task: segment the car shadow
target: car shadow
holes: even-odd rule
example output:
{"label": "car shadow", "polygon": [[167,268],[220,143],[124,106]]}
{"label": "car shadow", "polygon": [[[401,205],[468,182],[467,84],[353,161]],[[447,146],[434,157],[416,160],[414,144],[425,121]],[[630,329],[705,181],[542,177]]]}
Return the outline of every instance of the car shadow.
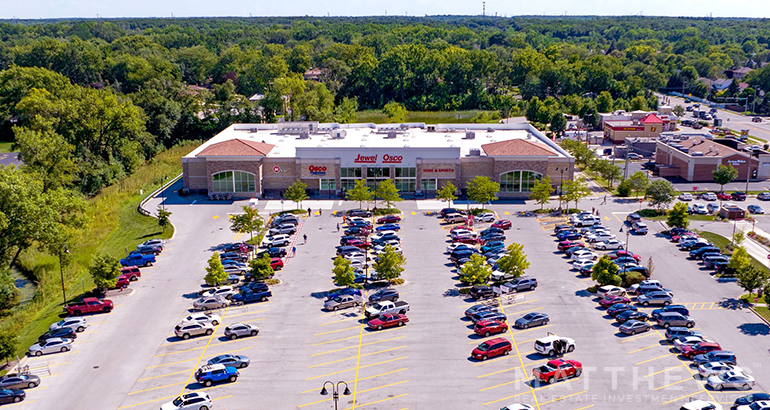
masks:
{"label": "car shadow", "polygon": [[[190,292],[192,293],[188,293],[181,295],[186,299],[197,299],[201,297],[201,296],[200,292]],[[204,290],[205,292],[205,289]]]}
{"label": "car shadow", "polygon": [[770,328],[764,323],[745,323],[738,326],[738,329],[744,334],[752,336],[765,336],[770,334]]}
{"label": "car shadow", "polygon": [[171,337],[166,338],[166,341],[170,343],[181,342],[179,341],[184,341],[185,339],[175,336],[171,336]]}
{"label": "car shadow", "polygon": [[722,300],[719,304],[720,308],[724,309],[735,310],[740,310],[748,308],[748,304],[747,304],[741,300],[733,298],[728,298]]}
{"label": "car shadow", "polygon": [[[534,352],[536,353],[530,353],[525,356],[527,359],[532,360],[539,360],[545,357],[549,357],[549,356],[538,353]],[[554,358],[556,358],[555,355]]]}
{"label": "car shadow", "polygon": [[444,297],[456,297],[461,295],[459,289],[447,289],[443,294]]}
{"label": "car shadow", "polygon": [[575,295],[581,297],[588,298],[596,296],[594,295],[596,294],[586,291],[588,290],[583,289],[575,292]]}

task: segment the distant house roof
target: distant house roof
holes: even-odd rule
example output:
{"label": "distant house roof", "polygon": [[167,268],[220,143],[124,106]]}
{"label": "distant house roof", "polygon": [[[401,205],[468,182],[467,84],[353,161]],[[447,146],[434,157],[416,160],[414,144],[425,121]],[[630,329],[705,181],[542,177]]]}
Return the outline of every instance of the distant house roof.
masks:
{"label": "distant house roof", "polygon": [[717,90],[723,90],[728,88],[732,82],[732,80],[730,79],[717,79],[712,82],[712,87]]}
{"label": "distant house roof", "polygon": [[648,114],[644,117],[640,119],[640,122],[646,124],[662,124],[664,121],[659,118],[655,113],[652,113]]}
{"label": "distant house roof", "polygon": [[734,73],[746,74],[751,71],[752,71],[752,68],[748,67],[740,67],[740,68],[729,70],[732,71]]}
{"label": "distant house roof", "polygon": [[274,145],[260,142],[244,140],[235,138],[208,146],[197,155],[202,157],[211,156],[266,156],[274,147]]}
{"label": "distant house roof", "polygon": [[265,95],[260,93],[256,93],[249,98],[249,101],[259,101],[265,98]]}
{"label": "distant house roof", "polygon": [[481,147],[488,156],[552,156],[559,155],[544,146],[528,141],[520,139],[514,139],[512,140],[503,141],[487,144],[483,144]]}
{"label": "distant house roof", "polygon": [[321,69],[319,68],[311,68],[306,71],[303,76],[305,80],[318,80],[323,73]]}

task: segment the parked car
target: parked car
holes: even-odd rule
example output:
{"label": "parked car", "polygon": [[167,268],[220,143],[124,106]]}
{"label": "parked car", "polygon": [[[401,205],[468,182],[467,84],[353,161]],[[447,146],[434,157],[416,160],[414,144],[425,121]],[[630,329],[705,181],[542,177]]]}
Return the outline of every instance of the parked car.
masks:
{"label": "parked car", "polygon": [[654,291],[644,294],[642,294],[637,297],[637,301],[640,305],[644,306],[657,305],[661,305],[666,306],[672,304],[672,297],[667,292],[663,291]]}
{"label": "parked car", "polygon": [[68,317],[48,326],[50,331],[52,331],[65,328],[69,328],[74,330],[79,333],[84,331],[88,326],[85,318],[75,317]]}
{"label": "parked car", "polygon": [[765,201],[768,200],[770,200],[770,192],[764,191],[766,192],[762,192],[757,195],[757,199]]}
{"label": "parked car", "polygon": [[704,341],[691,346],[684,346],[681,350],[682,355],[687,358],[691,359],[700,354],[705,354],[712,351],[721,350],[721,346],[717,343],[713,342]]}
{"label": "parked car", "polygon": [[495,310],[493,311],[484,311],[473,314],[470,318],[474,324],[483,321],[497,320],[500,321],[507,322],[507,316],[503,313]]}
{"label": "parked car", "polygon": [[682,201],[692,201],[693,199],[692,195],[689,193],[688,193],[684,192],[686,193],[681,193],[678,197],[679,200]]}
{"label": "parked car", "polygon": [[241,292],[231,297],[233,304],[238,305],[242,305],[251,303],[256,302],[264,302],[268,300],[268,298],[272,297],[272,293],[267,290],[257,291],[249,289],[242,289]]}
{"label": "parked car", "polygon": [[467,309],[464,313],[466,318],[471,318],[474,314],[489,311],[498,311],[497,305],[489,304],[484,303],[486,304],[481,304],[475,305]]}
{"label": "parked car", "polygon": [[725,388],[732,388],[744,390],[749,390],[756,384],[753,376],[740,372],[729,371],[721,374],[708,377],[706,384],[711,388],[715,390],[721,390]]}
{"label": "parked car", "polygon": [[746,193],[745,192],[735,191],[730,194],[730,199],[736,201],[745,201],[747,197]]}
{"label": "parked car", "polygon": [[18,390],[4,389],[0,391],[0,404],[17,403],[22,402],[26,397],[26,393],[22,390]]}
{"label": "parked car", "polygon": [[597,217],[593,216],[589,216],[582,219],[577,220],[574,224],[576,227],[581,227],[590,226],[594,225],[601,224],[601,220]]}
{"label": "parked car", "polygon": [[391,313],[379,315],[377,318],[371,319],[366,323],[370,329],[380,330],[384,328],[399,326],[404,326],[409,320],[406,315],[402,314],[392,314]]}
{"label": "parked car", "polygon": [[215,383],[228,382],[236,382],[239,375],[238,371],[233,367],[225,366],[221,364],[215,364],[213,365],[204,365],[195,372],[195,379],[201,384],[207,387],[211,386]]}
{"label": "parked car", "polygon": [[204,392],[194,392],[179,396],[172,401],[164,404],[161,406],[160,410],[207,410],[212,408],[213,403],[209,395]]}
{"label": "parked car", "polygon": [[573,241],[577,240],[581,238],[582,238],[582,234],[576,231],[562,231],[556,235],[557,239],[560,241],[568,240]]}
{"label": "parked car", "polygon": [[28,352],[29,356],[38,356],[46,354],[71,351],[72,339],[52,338],[42,342],[36,343],[29,347]]}
{"label": "parked car", "polygon": [[214,364],[220,364],[232,367],[239,368],[244,368],[249,366],[250,360],[247,356],[230,354],[222,354],[208,360],[207,364],[211,365]]}
{"label": "parked car", "polygon": [[580,250],[578,251],[573,253],[571,257],[572,260],[579,260],[584,259],[597,260],[599,256],[595,253],[587,250]]}
{"label": "parked car", "polygon": [[68,314],[76,316],[88,313],[107,313],[111,312],[114,306],[112,300],[104,299],[100,300],[93,297],[86,297],[79,303],[64,306]]}
{"label": "parked car", "polygon": [[699,214],[704,215],[709,213],[707,208],[704,204],[698,203],[692,203],[688,208],[688,212],[691,214]]}
{"label": "parked car", "polygon": [[395,223],[386,223],[386,224],[376,227],[375,230],[377,232],[385,231],[389,230],[394,231],[399,231],[400,229],[400,225]]}
{"label": "parked car", "polygon": [[735,353],[728,351],[724,351],[720,350],[718,351],[713,351],[702,355],[698,355],[693,358],[693,364],[697,365],[701,365],[706,363],[715,362],[720,362],[733,365],[737,364],[737,359]]}
{"label": "parked car", "polygon": [[607,314],[613,317],[617,317],[617,315],[627,311],[637,311],[638,309],[637,307],[629,303],[617,303],[610,306],[607,310]]}
{"label": "parked car", "polygon": [[717,196],[715,193],[711,192],[705,192],[700,195],[700,199],[707,201],[715,201],[717,200]]}
{"label": "parked car", "polygon": [[475,323],[474,327],[474,331],[477,335],[487,337],[493,334],[507,332],[508,326],[504,321],[498,320],[483,320]]}
{"label": "parked car", "polygon": [[743,369],[733,364],[729,364],[721,362],[715,361],[698,365],[697,369],[700,376],[704,378],[715,375],[720,375],[720,374],[732,371],[740,373],[744,373]]}
{"label": "parked car", "polygon": [[525,275],[506,283],[503,285],[510,291],[514,290],[518,292],[527,290],[534,291],[536,287],[537,289],[538,283],[537,279],[533,276]]}
{"label": "parked car", "polygon": [[603,298],[599,301],[599,305],[604,308],[608,308],[613,305],[617,303],[629,303],[630,299],[624,296],[610,295],[610,296]]}
{"label": "parked car", "polygon": [[387,215],[377,219],[377,223],[379,224],[394,223],[398,223],[401,221],[401,217],[397,215]]}
{"label": "parked car", "polygon": [[361,209],[351,209],[346,212],[348,216],[355,216],[367,218],[372,216],[372,213],[369,211]]}
{"label": "parked car", "polygon": [[181,320],[179,324],[183,324],[184,322],[188,322],[207,323],[213,326],[217,326],[221,321],[221,316],[209,313],[193,313]]}
{"label": "parked car", "polygon": [[399,292],[395,289],[389,289],[381,289],[372,294],[368,298],[369,302],[390,301],[394,302],[398,300],[399,296]]}
{"label": "parked car", "polygon": [[574,377],[579,377],[582,373],[582,365],[579,361],[572,360],[556,359],[548,362],[544,365],[533,368],[532,371],[534,376],[537,381],[544,382],[551,384],[562,379]]}
{"label": "parked car", "polygon": [[63,327],[56,329],[47,331],[38,338],[38,342],[43,342],[49,339],[54,338],[72,339],[73,340],[77,338],[77,333],[75,329],[70,327]]}
{"label": "parked car", "polygon": [[691,328],[695,326],[695,321],[691,317],[683,315],[679,313],[675,312],[664,312],[657,316],[655,319],[658,325],[664,328],[667,328],[672,326],[681,327]]}
{"label": "parked car", "polygon": [[626,296],[626,289],[618,286],[608,285],[597,288],[596,295],[602,298],[606,298],[608,296]]}
{"label": "parked car", "polygon": [[7,374],[0,378],[0,389],[21,389],[32,388],[36,387],[40,384],[41,380],[37,375],[31,374]]}
{"label": "parked car", "polygon": [[491,286],[474,285],[469,291],[469,294],[472,298],[477,299],[483,299],[490,298],[496,296]]}
{"label": "parked car", "polygon": [[[699,400],[692,400],[684,403],[678,410],[724,410],[720,404],[709,401]],[[694,127],[696,125],[700,127],[700,124],[696,123],[695,122]]]}
{"label": "parked car", "polygon": [[[770,407],[770,394],[766,393],[753,393],[736,399],[730,410],[766,410],[767,407]],[[748,406],[755,402],[765,402],[757,409]],[[746,406],[745,408],[738,406]]]}
{"label": "parked car", "polygon": [[234,323],[226,327],[224,333],[225,337],[234,340],[241,337],[257,336],[259,332],[259,328],[255,325],[250,324],[246,323]]}
{"label": "parked car", "polygon": [[511,352],[512,348],[511,342],[503,338],[492,338],[480,344],[472,351],[471,355],[474,359],[484,361],[488,359],[502,355],[507,355]]}
{"label": "parked car", "polygon": [[505,230],[511,229],[512,225],[511,221],[506,219],[502,219],[493,223],[491,226],[497,228]]}
{"label": "parked car", "polygon": [[643,222],[641,222],[643,221],[633,222],[630,228],[632,233],[641,235],[645,235],[647,234],[649,230],[647,225]]}
{"label": "parked car", "polygon": [[288,246],[291,242],[291,236],[284,234],[280,234],[268,237],[267,242],[267,248],[274,247],[284,247]]}
{"label": "parked car", "polygon": [[[561,353],[570,353],[574,351],[576,347],[575,340],[570,338],[558,336],[549,333],[549,335],[538,339],[534,343],[534,348],[536,352],[542,355],[554,356],[560,352],[557,351],[561,349]],[[556,342],[559,342],[560,346],[557,349]]]}
{"label": "parked car", "polygon": [[134,251],[128,255],[124,258],[119,261],[121,265],[125,267],[130,266],[151,266],[155,263],[156,259],[154,254],[144,254]]}
{"label": "parked car", "polygon": [[648,323],[636,320],[629,320],[619,326],[619,331],[624,334],[633,335],[644,332],[649,331],[651,328]]}
{"label": "parked car", "polygon": [[764,214],[764,211],[762,207],[758,205],[748,205],[748,207],[747,208],[750,213],[755,214]]}
{"label": "parked car", "polygon": [[521,329],[525,329],[536,326],[540,326],[547,325],[550,319],[548,315],[549,314],[537,312],[531,312],[517,319],[514,323],[514,327]]}
{"label": "parked car", "polygon": [[175,335],[178,337],[186,340],[193,336],[208,335],[206,336],[213,334],[214,328],[211,323],[187,322],[182,322],[175,327],[174,330]]}
{"label": "parked car", "polygon": [[678,304],[676,305],[671,305],[665,306],[661,308],[655,309],[651,312],[651,316],[655,321],[662,313],[668,313],[672,312],[677,313],[684,316],[689,316],[689,310],[683,305]]}
{"label": "parked car", "polygon": [[158,255],[162,252],[163,248],[159,246],[149,245],[138,245],[135,252],[138,252],[142,254],[149,255]]}
{"label": "parked car", "polygon": [[700,333],[684,327],[672,327],[667,328],[665,333],[665,337],[667,341],[672,342],[676,339],[680,337],[687,336],[696,336],[703,337]]}
{"label": "parked car", "polygon": [[710,203],[708,204],[707,205],[707,210],[709,214],[711,214],[716,213],[719,209],[719,205],[715,203]]}
{"label": "parked car", "polygon": [[282,258],[286,256],[288,251],[284,248],[278,247],[269,247],[269,248],[262,250],[257,253],[257,257],[260,257],[266,253],[267,253],[268,257],[273,258]]}
{"label": "parked car", "polygon": [[363,298],[359,295],[342,295],[330,300],[327,300],[324,305],[324,309],[330,311],[334,311],[351,307],[360,306],[363,302]]}
{"label": "parked car", "polygon": [[396,314],[405,315],[407,311],[409,311],[410,307],[408,303],[404,301],[380,301],[372,304],[365,309],[365,315],[367,319],[377,318],[378,317],[385,314]]}
{"label": "parked car", "polygon": [[227,307],[230,303],[229,300],[222,296],[206,296],[208,297],[203,297],[197,300],[193,303],[193,308],[196,310],[205,310],[221,308]]}

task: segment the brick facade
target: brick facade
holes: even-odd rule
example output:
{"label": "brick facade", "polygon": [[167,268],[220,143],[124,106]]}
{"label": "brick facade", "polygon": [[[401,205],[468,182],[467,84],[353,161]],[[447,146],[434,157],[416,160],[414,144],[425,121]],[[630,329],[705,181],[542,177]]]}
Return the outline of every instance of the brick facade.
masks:
{"label": "brick facade", "polygon": [[214,193],[212,175],[224,171],[243,171],[254,175],[255,183],[255,191],[248,193],[238,193],[238,195],[248,196],[256,196],[262,192],[262,160],[254,160],[234,161],[224,160],[214,161],[210,160],[205,162],[206,172],[206,187],[209,193]]}

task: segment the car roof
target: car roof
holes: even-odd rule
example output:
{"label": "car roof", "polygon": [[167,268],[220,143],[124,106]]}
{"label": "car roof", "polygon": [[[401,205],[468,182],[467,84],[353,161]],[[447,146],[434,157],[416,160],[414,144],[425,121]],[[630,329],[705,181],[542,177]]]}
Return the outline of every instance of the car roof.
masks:
{"label": "car roof", "polygon": [[510,343],[507,339],[503,338],[491,338],[493,339],[489,339],[482,343],[482,344],[485,343],[489,345],[493,344],[506,342],[510,344]]}

